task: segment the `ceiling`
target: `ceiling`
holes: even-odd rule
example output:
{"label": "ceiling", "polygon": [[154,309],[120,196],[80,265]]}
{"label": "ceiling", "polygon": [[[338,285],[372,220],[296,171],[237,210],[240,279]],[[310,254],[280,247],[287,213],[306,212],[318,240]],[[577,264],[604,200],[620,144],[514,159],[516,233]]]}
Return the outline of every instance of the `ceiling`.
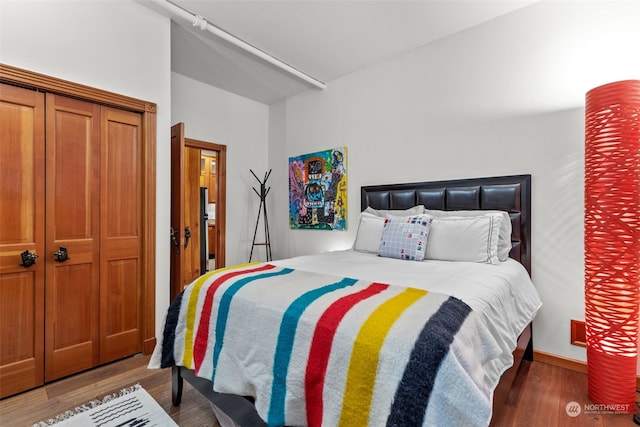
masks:
{"label": "ceiling", "polygon": [[[535,2],[535,0],[387,0],[381,1],[355,0],[170,0],[173,4],[193,15],[203,16],[209,24],[217,27],[285,63],[329,85],[332,80],[485,22]],[[183,16],[166,11],[161,7],[167,0],[147,0],[142,3],[172,18],[171,35],[171,51],[172,71],[233,93],[267,104],[279,101],[314,86],[299,79],[219,38],[210,32],[201,30]]]}

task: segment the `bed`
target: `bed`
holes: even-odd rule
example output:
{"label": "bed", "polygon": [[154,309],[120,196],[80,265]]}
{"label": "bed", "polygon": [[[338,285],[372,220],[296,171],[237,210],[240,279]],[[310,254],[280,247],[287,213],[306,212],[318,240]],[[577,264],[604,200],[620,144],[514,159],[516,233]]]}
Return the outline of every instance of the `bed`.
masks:
{"label": "bed", "polygon": [[[496,177],[369,186],[361,187],[361,212],[355,244],[351,250],[232,267],[214,271],[196,280],[172,303],[165,320],[165,330],[151,358],[150,368],[172,367],[174,405],[179,405],[184,379],[211,400],[222,426],[301,425],[487,425],[506,398],[522,359],[532,359],[531,323],[541,304],[531,282],[531,175]],[[412,250],[395,241],[394,227],[405,231],[411,226]],[[456,239],[477,239],[472,245],[452,246]]]}

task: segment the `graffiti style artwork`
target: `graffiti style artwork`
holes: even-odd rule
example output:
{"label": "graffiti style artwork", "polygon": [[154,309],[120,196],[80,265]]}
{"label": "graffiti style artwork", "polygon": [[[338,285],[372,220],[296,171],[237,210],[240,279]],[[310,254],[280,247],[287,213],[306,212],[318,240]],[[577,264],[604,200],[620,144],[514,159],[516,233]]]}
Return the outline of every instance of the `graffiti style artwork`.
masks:
{"label": "graffiti style artwork", "polygon": [[346,147],[342,147],[289,158],[289,186],[290,198],[289,219],[291,229],[299,229],[346,230],[347,218],[347,188]]}

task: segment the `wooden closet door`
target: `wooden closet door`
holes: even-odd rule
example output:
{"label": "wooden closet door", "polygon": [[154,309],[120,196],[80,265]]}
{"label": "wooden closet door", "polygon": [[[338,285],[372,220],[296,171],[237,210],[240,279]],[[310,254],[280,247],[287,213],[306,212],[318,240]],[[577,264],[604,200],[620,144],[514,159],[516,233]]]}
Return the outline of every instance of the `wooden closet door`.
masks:
{"label": "wooden closet door", "polygon": [[101,241],[100,254],[100,363],[106,363],[142,351],[142,285],[142,215],[142,123],[140,114],[104,107],[102,111],[101,187],[100,194],[101,199],[100,230]]}
{"label": "wooden closet door", "polygon": [[[100,116],[100,105],[94,104],[47,93],[46,154],[46,254],[43,261],[46,265],[46,322],[45,345],[46,351],[45,380],[49,381],[93,367],[98,364],[99,271]],[[63,249],[67,251],[68,259],[64,260]]]}
{"label": "wooden closet door", "polygon": [[[44,378],[44,260],[44,217],[45,213],[44,198],[44,120],[45,110],[43,93],[0,84],[0,398],[41,385]],[[20,254],[25,251],[38,254],[35,265],[23,268]]]}

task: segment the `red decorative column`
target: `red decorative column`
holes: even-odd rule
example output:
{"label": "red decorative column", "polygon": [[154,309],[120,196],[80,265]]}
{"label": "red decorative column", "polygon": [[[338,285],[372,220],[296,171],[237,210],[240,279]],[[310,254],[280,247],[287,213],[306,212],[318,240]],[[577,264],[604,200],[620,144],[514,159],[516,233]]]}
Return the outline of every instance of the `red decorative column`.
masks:
{"label": "red decorative column", "polygon": [[585,151],[585,309],[589,397],[596,403],[610,406],[606,409],[620,412],[635,412],[636,372],[638,348],[640,273],[640,80],[629,80],[607,84],[593,89],[586,94]]}

